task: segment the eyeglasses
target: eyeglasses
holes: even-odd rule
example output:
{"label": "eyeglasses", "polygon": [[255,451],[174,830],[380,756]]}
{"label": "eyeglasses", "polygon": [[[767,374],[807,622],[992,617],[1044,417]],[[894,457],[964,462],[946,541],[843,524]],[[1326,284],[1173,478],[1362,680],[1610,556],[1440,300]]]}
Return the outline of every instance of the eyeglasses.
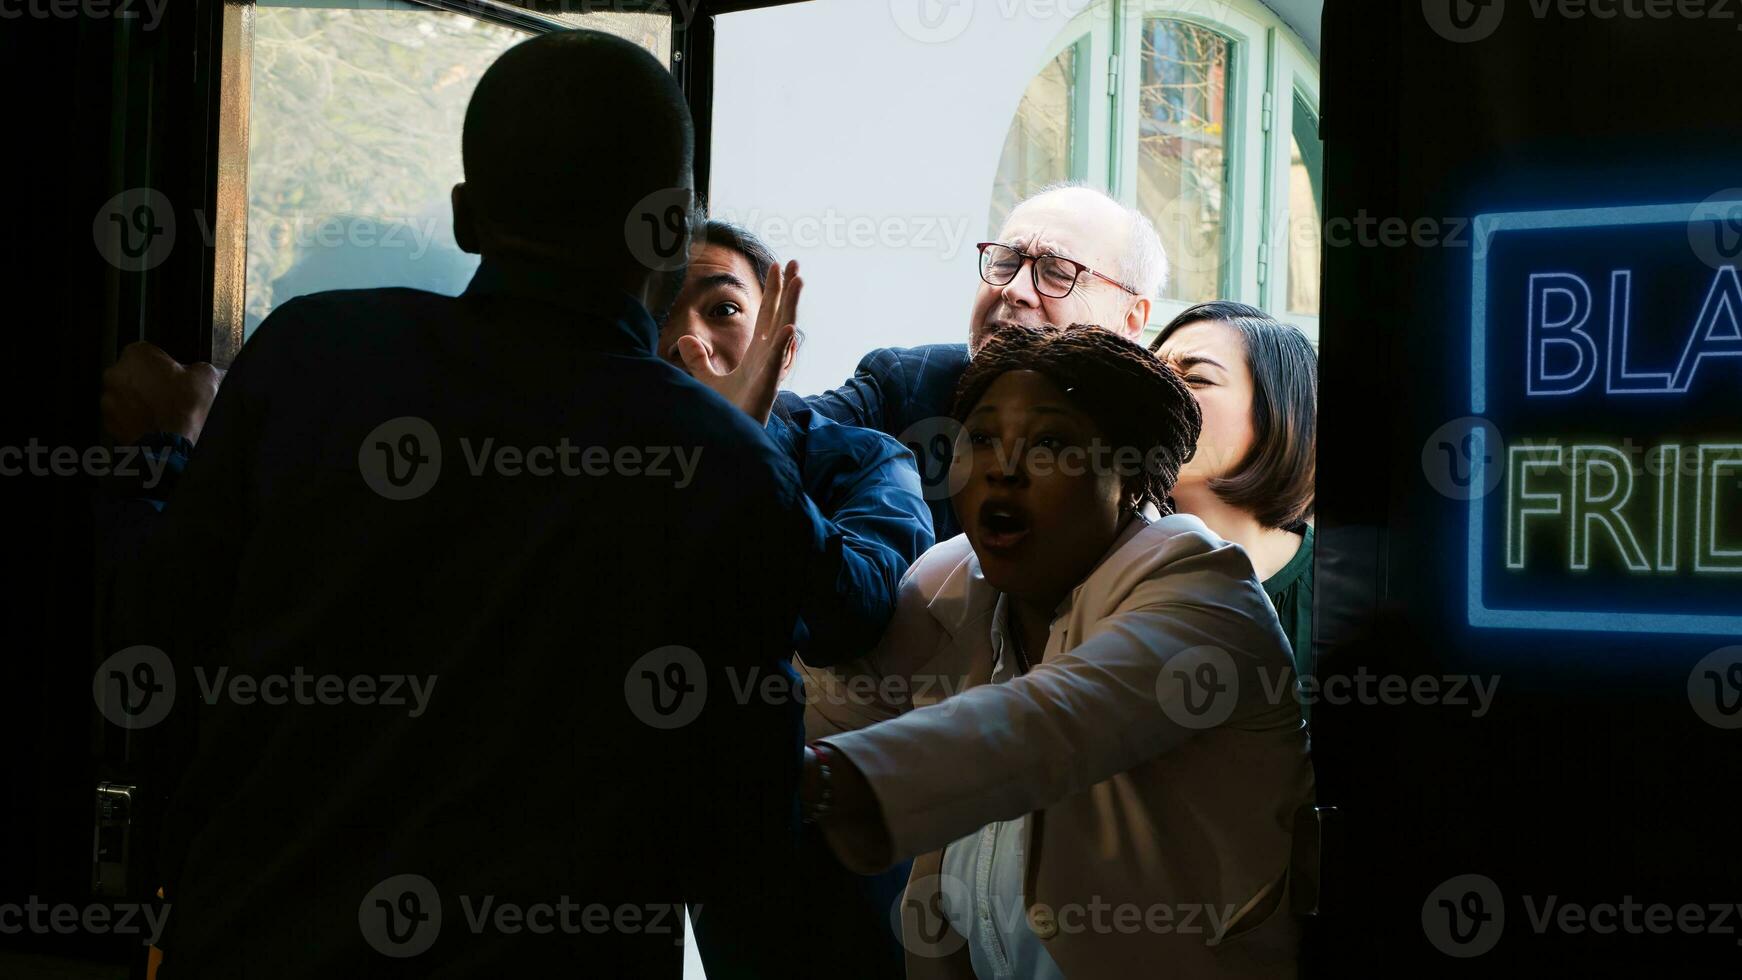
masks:
{"label": "eyeglasses", "polygon": [[980,255],[980,274],[983,281],[992,286],[1003,286],[1012,282],[1019,273],[1025,261],[1032,260],[1031,274],[1036,291],[1043,296],[1062,299],[1069,296],[1085,274],[1104,280],[1133,295],[1140,295],[1139,291],[1067,257],[1052,254],[1030,255],[1002,243],[989,242],[977,244]]}

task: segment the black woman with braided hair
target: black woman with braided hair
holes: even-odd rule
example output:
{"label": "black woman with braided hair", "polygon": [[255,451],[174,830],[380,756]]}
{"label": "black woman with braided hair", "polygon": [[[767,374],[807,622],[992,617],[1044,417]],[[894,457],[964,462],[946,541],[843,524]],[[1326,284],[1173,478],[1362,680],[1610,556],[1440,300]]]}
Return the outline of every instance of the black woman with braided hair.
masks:
{"label": "black woman with braided hair", "polygon": [[1289,643],[1246,553],[1171,506],[1172,487],[1198,444],[1201,420],[1194,394],[1173,370],[1141,347],[1100,327],[1009,327],[989,338],[962,376],[952,413],[964,428],[951,476],[953,503],[966,533],[932,548],[909,570],[887,635],[866,659],[828,669],[807,668],[807,748],[801,800],[846,866],[867,873],[914,856],[909,888],[899,907],[910,977],[1122,978],[1165,971],[1179,977],[1292,977],[1299,938],[1287,901],[1292,816],[1313,797],[1313,775],[1297,705]]}

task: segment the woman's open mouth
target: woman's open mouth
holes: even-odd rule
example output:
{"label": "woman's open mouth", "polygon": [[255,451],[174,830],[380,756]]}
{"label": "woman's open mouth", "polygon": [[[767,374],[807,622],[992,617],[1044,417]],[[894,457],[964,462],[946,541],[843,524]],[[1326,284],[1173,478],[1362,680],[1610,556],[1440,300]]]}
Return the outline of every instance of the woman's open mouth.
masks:
{"label": "woman's open mouth", "polygon": [[1014,548],[1028,536],[1032,524],[1025,510],[1017,504],[1007,501],[987,501],[980,509],[978,517],[979,540],[984,547],[1000,550]]}

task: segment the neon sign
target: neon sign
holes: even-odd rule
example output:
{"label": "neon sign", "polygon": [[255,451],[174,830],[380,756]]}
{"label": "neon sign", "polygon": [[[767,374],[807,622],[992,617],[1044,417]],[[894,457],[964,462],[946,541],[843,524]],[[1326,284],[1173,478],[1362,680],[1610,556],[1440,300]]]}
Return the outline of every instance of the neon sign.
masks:
{"label": "neon sign", "polygon": [[1742,205],[1728,200],[1698,204],[1480,215],[1476,220],[1472,294],[1472,413],[1493,425],[1474,429],[1466,445],[1474,485],[1495,487],[1470,499],[1468,609],[1471,625],[1503,628],[1742,634],[1742,334]]}

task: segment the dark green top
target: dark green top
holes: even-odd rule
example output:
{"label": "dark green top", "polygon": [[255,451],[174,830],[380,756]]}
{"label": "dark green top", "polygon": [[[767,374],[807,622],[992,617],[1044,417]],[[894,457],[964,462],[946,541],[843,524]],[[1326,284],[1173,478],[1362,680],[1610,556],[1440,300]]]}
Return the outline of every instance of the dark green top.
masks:
{"label": "dark green top", "polygon": [[[1311,677],[1315,668],[1312,640],[1314,528],[1308,524],[1304,530],[1304,540],[1293,558],[1274,575],[1263,582],[1262,587],[1269,596],[1293,651],[1298,676],[1302,679]],[[1302,718],[1308,717],[1308,705],[1302,698]]]}

